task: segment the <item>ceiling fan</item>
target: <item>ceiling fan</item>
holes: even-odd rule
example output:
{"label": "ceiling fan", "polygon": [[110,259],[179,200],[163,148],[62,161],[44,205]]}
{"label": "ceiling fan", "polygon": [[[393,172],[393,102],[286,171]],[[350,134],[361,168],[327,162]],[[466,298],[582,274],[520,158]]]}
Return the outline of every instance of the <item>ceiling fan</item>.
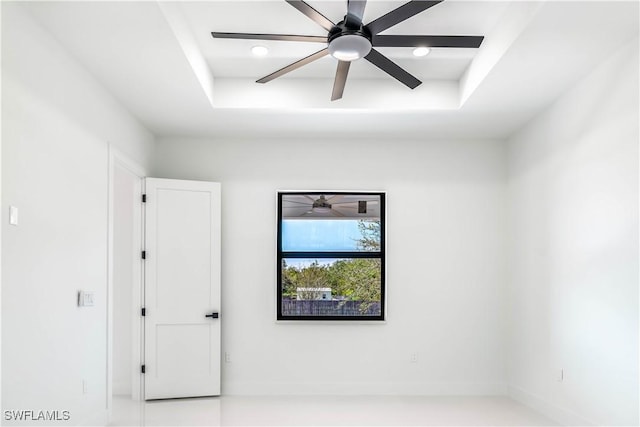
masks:
{"label": "ceiling fan", "polygon": [[365,25],[362,21],[367,0],[347,0],[347,13],[342,21],[334,23],[304,1],[300,0],[284,0],[329,32],[327,36],[290,35],[284,34],[263,34],[216,32],[211,33],[214,38],[247,39],[324,43],[326,47],[312,54],[258,80],[257,83],[266,83],[329,54],[338,60],[331,101],[342,98],[351,61],[363,58],[412,89],[423,83],[374,48],[377,47],[479,48],[484,36],[463,36],[457,35],[445,36],[423,35],[381,35],[380,33],[391,27],[444,1],[413,0],[372,21]]}

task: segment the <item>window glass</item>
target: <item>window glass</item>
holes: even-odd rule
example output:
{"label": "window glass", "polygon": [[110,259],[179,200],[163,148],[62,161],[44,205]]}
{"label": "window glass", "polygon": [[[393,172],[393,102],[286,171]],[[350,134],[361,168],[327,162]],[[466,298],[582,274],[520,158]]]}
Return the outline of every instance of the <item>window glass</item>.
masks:
{"label": "window glass", "polygon": [[377,258],[348,258],[334,259],[289,258],[283,259],[281,268],[282,304],[283,316],[315,316],[319,315],[328,316],[379,316],[381,312],[381,261]]}
{"label": "window glass", "polygon": [[301,193],[278,193],[278,320],[383,320],[385,288],[384,273],[384,193]]}
{"label": "window glass", "polygon": [[328,219],[282,219],[282,251],[377,251],[380,245],[379,236],[371,232],[375,227],[379,227],[379,221],[365,219],[361,220],[347,219],[336,220]]}

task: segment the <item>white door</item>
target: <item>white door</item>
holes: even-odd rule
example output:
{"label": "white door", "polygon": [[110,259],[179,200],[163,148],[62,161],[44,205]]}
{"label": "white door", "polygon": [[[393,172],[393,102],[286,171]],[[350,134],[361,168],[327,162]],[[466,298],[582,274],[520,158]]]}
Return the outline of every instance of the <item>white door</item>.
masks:
{"label": "white door", "polygon": [[220,387],[220,297],[220,183],[146,178],[145,183],[146,202],[145,209],[145,355],[145,399],[156,399],[220,395]]}

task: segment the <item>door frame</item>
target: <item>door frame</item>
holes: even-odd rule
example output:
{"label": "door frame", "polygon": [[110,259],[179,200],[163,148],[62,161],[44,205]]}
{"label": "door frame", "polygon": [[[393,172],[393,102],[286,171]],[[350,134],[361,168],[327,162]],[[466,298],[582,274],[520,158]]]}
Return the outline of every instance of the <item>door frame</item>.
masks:
{"label": "door frame", "polygon": [[[145,169],[115,147],[109,142],[108,149],[108,242],[107,265],[107,373],[106,404],[110,421],[112,412],[113,380],[113,339],[114,305],[113,297],[114,289],[114,188],[115,170],[116,166],[123,168],[139,179],[136,192],[139,190],[141,198],[144,190],[144,179],[147,174]],[[132,366],[131,379],[131,398],[136,401],[141,399],[143,385],[140,370],[135,367],[141,366],[143,358],[142,347],[143,317],[134,315],[132,319],[132,347],[131,362]],[[141,259],[137,259],[134,263],[132,282],[132,310],[139,314],[139,309],[142,305],[143,297],[143,276],[144,272]],[[144,234],[143,220],[144,216],[142,200],[140,198],[140,209],[135,211],[133,220],[135,225],[133,234],[134,245],[142,250],[144,239]]]}

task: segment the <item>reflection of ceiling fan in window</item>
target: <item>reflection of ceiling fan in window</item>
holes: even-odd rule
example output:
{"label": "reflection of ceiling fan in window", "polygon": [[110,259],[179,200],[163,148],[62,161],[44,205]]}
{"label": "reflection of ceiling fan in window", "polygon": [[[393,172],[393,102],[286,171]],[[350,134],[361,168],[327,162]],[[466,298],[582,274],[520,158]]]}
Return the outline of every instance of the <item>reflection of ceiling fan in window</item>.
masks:
{"label": "reflection of ceiling fan in window", "polygon": [[324,217],[345,218],[370,218],[379,216],[379,197],[368,197],[362,194],[344,195],[340,194],[330,195],[321,194],[317,195],[302,194],[300,195],[287,195],[283,198],[284,218]]}

